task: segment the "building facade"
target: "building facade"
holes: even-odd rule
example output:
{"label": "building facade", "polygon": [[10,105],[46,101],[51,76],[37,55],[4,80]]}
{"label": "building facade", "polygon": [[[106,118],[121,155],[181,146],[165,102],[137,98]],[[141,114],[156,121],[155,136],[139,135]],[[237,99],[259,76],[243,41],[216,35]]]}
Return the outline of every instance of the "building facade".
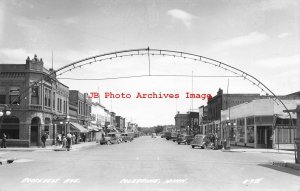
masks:
{"label": "building facade", "polygon": [[41,146],[41,138],[42,134],[47,133],[48,137],[46,144],[50,145],[55,143],[55,139],[57,132],[57,126],[53,123],[58,117],[67,116],[69,111],[68,107],[69,93],[68,87],[61,83],[56,79],[55,74],[50,75],[52,71],[45,68],[42,59],[38,59],[36,54],[33,59],[27,58],[26,60],[26,64],[0,64],[0,108],[4,108],[11,110],[11,116],[2,116],[0,119],[0,129],[1,133],[6,133],[8,138],[7,142],[8,146],[19,146],[24,147],[37,146]]}
{"label": "building facade", "polygon": [[[290,149],[294,149],[294,143],[296,120],[296,114],[291,114],[294,120],[292,128],[289,124],[289,118],[286,113],[283,112],[284,108],[281,104],[277,105],[272,99],[257,99],[259,100],[254,100],[248,103],[244,103],[230,108],[231,109],[222,111],[221,124],[221,139],[225,139],[229,140],[231,145],[237,145],[258,148],[271,148]],[[300,104],[300,99],[295,99],[291,100],[282,100],[286,106],[290,109],[296,108],[297,104]]]}
{"label": "building facade", "polygon": [[260,98],[260,94],[224,94],[222,89],[219,89],[216,96],[208,100],[207,105],[207,120],[200,125],[200,130],[201,128],[204,134],[209,134],[211,133],[221,135],[220,127],[221,117],[221,111],[234,106],[237,105],[247,102],[249,102],[255,99],[259,99]]}
{"label": "building facade", "polygon": [[187,131],[190,122],[189,120],[189,116],[186,112],[186,114],[182,114],[178,112],[175,116],[174,119],[175,117],[175,126],[176,132],[179,132],[183,134],[187,134],[188,133],[188,129]]}
{"label": "building facade", "polygon": [[126,132],[126,127],[125,126],[126,122],[124,117],[120,116],[116,116],[116,129],[121,132]]}

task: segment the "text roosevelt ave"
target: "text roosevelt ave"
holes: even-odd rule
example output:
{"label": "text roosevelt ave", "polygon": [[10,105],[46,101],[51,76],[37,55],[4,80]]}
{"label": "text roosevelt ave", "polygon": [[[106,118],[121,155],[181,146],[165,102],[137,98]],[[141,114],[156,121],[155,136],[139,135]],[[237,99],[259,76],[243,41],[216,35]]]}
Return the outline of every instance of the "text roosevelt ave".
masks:
{"label": "text roosevelt ave", "polygon": [[124,93],[122,92],[120,93],[104,92],[103,95],[99,95],[101,94],[97,92],[90,92],[89,96],[87,97],[92,98],[100,98],[119,99],[128,99],[132,98],[141,99],[177,99],[182,97],[190,99],[192,98],[201,99],[203,100],[206,99],[210,100],[212,98],[211,94],[203,94],[186,92],[184,96],[179,95],[181,94],[175,93],[163,93],[159,92],[159,93],[154,92],[150,93],[145,93],[137,92],[134,96],[130,93]]}

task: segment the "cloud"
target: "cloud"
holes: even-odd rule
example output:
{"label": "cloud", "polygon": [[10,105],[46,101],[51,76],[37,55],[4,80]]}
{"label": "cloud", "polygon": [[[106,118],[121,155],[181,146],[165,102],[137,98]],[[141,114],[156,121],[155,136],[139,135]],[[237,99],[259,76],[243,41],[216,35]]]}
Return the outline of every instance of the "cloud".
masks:
{"label": "cloud", "polygon": [[218,50],[226,50],[239,47],[245,46],[262,43],[263,42],[267,40],[268,40],[269,37],[265,34],[256,32],[252,32],[252,33],[242,36],[235,37],[231,39],[215,44],[213,49]]}
{"label": "cloud", "polygon": [[275,10],[279,10],[284,9],[295,6],[299,6],[299,0],[298,3],[294,0],[265,0],[260,2],[260,6],[259,8],[264,11]]}
{"label": "cloud", "polygon": [[0,43],[2,42],[3,36],[4,25],[5,19],[4,17],[6,16],[4,15],[5,11],[4,2],[0,2]]}
{"label": "cloud", "polygon": [[294,70],[296,67],[297,69],[300,64],[300,54],[295,54],[297,55],[285,56],[277,57],[273,57],[257,61],[255,64],[256,65],[262,67],[266,67],[270,69],[271,68],[281,68],[290,69]]}
{"label": "cloud", "polygon": [[181,21],[185,26],[189,28],[191,27],[191,23],[194,18],[196,18],[196,17],[187,12],[184,11],[179,9],[174,9],[167,11],[167,14],[173,18],[173,19]]}
{"label": "cloud", "polygon": [[277,36],[279,38],[284,38],[290,35],[290,33],[284,32],[286,33],[282,33]]}
{"label": "cloud", "polygon": [[15,49],[5,48],[4,49],[0,49],[0,63],[13,63],[24,64],[26,60],[27,57],[29,56],[33,57],[34,54],[29,52],[25,50],[20,48],[19,49]]}

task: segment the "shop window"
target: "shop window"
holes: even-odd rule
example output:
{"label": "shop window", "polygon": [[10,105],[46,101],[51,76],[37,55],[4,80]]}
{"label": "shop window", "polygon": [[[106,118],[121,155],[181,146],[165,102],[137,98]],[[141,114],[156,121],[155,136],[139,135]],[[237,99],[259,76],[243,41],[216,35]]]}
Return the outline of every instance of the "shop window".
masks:
{"label": "shop window", "polygon": [[16,117],[2,117],[2,119],[0,117],[0,120],[3,120],[2,124],[1,125],[0,134],[2,135],[4,132],[6,135],[8,140],[9,139],[19,139],[19,119]]}
{"label": "shop window", "polygon": [[245,124],[245,119],[243,118],[239,119],[237,119],[237,125],[240,126],[244,126]]}
{"label": "shop window", "polygon": [[237,126],[237,142],[245,142],[245,133],[244,126]]}
{"label": "shop window", "polygon": [[255,119],[255,123],[258,124],[273,124],[273,116],[256,116]]}
{"label": "shop window", "polygon": [[248,126],[247,129],[247,143],[254,143],[254,127],[252,126]]}
{"label": "shop window", "polygon": [[277,128],[275,132],[275,143],[278,144],[278,140],[279,140],[279,144],[292,144],[294,143],[293,138],[294,140],[295,129],[289,129],[281,128]]}
{"label": "shop window", "polygon": [[254,125],[254,117],[248,117],[247,120],[247,125]]}

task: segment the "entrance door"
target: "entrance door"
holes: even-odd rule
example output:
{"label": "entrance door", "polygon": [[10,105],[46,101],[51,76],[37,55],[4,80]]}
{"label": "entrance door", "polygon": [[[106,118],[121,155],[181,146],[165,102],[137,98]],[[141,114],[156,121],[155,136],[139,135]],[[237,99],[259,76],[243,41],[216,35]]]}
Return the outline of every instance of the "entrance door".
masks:
{"label": "entrance door", "polygon": [[30,142],[31,140],[31,146],[37,146],[38,144],[38,126],[31,126],[31,137]]}
{"label": "entrance door", "polygon": [[30,133],[31,131],[30,142],[31,140],[30,146],[38,146],[39,142],[38,129],[39,129],[40,119],[37,117],[36,117],[32,119],[31,124],[31,129]]}
{"label": "entrance door", "polygon": [[272,127],[270,126],[257,126],[257,148],[272,148],[272,140],[270,139],[272,135]]}

